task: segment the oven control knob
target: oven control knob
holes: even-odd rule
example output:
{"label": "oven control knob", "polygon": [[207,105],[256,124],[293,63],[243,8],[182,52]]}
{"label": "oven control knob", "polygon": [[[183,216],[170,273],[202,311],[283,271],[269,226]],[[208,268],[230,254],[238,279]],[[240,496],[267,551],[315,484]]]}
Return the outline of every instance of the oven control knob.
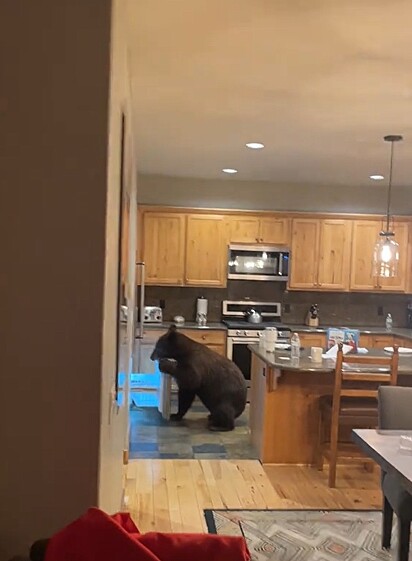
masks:
{"label": "oven control knob", "polygon": [[243,332],[244,337],[245,336],[248,336],[248,334],[246,330]]}
{"label": "oven control knob", "polygon": [[237,330],[236,333],[237,336],[240,336],[241,335],[241,331],[239,330]]}

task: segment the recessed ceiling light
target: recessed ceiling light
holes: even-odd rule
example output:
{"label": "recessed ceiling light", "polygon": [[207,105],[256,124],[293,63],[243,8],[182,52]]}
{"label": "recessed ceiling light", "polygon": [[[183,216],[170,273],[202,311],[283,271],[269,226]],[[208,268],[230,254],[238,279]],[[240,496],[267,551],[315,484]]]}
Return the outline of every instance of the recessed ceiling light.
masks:
{"label": "recessed ceiling light", "polygon": [[376,175],[369,175],[370,179],[377,181],[383,180],[384,178],[384,176],[379,174],[374,174]]}
{"label": "recessed ceiling light", "polygon": [[249,142],[251,143],[246,143],[246,147],[256,150],[264,148],[264,144],[259,142]]}
{"label": "recessed ceiling light", "polygon": [[237,169],[231,168],[226,168],[222,169],[222,172],[229,174],[235,174],[239,171]]}

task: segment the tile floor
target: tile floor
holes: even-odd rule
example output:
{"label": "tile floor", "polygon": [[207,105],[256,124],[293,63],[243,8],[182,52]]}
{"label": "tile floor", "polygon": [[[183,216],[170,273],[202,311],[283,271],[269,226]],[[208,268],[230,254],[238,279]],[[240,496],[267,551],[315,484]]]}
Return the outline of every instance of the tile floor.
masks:
{"label": "tile floor", "polygon": [[[195,402],[181,423],[165,421],[155,407],[146,407],[132,406],[130,412],[130,445],[129,458],[134,459],[138,458],[151,459],[257,459],[257,455],[250,443],[248,424],[248,407],[236,423],[235,431],[225,432],[212,432],[207,429],[207,420],[208,410],[199,402]],[[172,403],[172,412],[177,409],[176,404]]]}

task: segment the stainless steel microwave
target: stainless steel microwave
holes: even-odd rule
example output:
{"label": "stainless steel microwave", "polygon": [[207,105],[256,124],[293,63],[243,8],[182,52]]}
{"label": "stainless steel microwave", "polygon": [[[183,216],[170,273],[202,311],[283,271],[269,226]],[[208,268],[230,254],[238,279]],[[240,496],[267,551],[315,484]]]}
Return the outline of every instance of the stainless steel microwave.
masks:
{"label": "stainless steel microwave", "polygon": [[287,281],[289,272],[289,250],[285,247],[233,244],[229,246],[228,265],[228,279],[242,280]]}

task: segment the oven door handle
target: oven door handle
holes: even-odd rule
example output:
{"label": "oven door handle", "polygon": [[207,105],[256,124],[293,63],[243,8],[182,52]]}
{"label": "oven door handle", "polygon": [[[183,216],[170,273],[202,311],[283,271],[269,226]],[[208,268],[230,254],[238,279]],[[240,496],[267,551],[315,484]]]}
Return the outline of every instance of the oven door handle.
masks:
{"label": "oven door handle", "polygon": [[258,342],[259,342],[259,338],[255,338],[229,337],[230,342],[233,344],[252,344]]}

